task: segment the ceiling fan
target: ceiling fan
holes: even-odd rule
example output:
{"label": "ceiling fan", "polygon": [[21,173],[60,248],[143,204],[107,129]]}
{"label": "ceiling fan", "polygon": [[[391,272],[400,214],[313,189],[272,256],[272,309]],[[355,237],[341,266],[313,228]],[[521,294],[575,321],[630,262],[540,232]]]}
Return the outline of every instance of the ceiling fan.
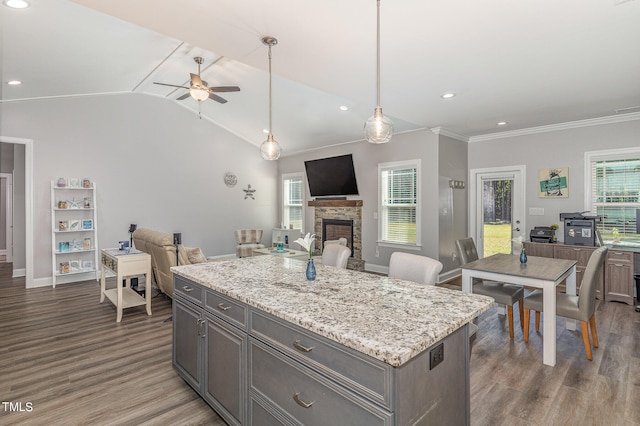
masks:
{"label": "ceiling fan", "polygon": [[215,94],[214,92],[236,92],[241,90],[238,86],[228,86],[208,87],[206,81],[201,80],[200,75],[200,67],[204,60],[202,57],[194,57],[194,61],[198,64],[198,74],[190,73],[190,78],[191,86],[189,87],[156,82],[154,84],[187,89],[189,90],[189,92],[177,98],[177,100],[184,100],[190,96],[199,101],[203,101],[209,98],[223,104],[227,102],[227,100]]}

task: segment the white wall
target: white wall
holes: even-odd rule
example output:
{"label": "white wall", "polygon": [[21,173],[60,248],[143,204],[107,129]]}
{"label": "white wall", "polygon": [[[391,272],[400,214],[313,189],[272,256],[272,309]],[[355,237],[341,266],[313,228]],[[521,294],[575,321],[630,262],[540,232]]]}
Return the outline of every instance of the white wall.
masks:
{"label": "white wall", "polygon": [[[5,103],[2,109],[3,134],[7,136],[34,139],[34,247],[35,265],[34,278],[51,277],[51,254],[50,181],[60,177],[88,177],[97,183],[99,242],[101,248],[112,247],[120,240],[129,238],[127,231],[130,223],[171,233],[182,232],[184,245],[200,246],[207,256],[235,253],[234,229],[248,227],[260,227],[268,230],[277,224],[277,163],[262,160],[258,148],[165,99],[135,94],[50,99]],[[233,188],[225,187],[223,177],[228,170],[238,175],[238,184]],[[255,190],[255,200],[245,199],[243,190],[249,183]],[[270,240],[270,232],[265,232],[264,241]]]}
{"label": "white wall", "polygon": [[[363,200],[362,257],[367,263],[366,268],[375,270],[377,266],[388,267],[390,254],[398,249],[379,247],[376,255],[378,224],[374,217],[378,210],[377,169],[379,163],[415,159],[419,157],[422,161],[422,245],[421,250],[408,252],[438,258],[438,252],[438,137],[429,130],[419,131],[395,135],[390,143],[382,145],[373,145],[363,141],[308,152],[296,155],[282,157],[279,161],[279,174],[305,172],[303,161],[351,153],[353,154],[354,165],[360,196],[351,198]],[[314,208],[305,206],[305,218],[306,232],[313,232]],[[306,196],[308,202],[310,198],[307,185]]]}
{"label": "white wall", "polygon": [[[598,125],[529,135],[517,136],[474,143],[469,143],[469,169],[525,164],[526,168],[526,212],[527,236],[534,226],[547,226],[553,223],[559,224],[561,228],[558,232],[558,239],[563,239],[562,224],[558,215],[563,212],[579,212],[584,210],[584,152],[591,151],[631,147],[637,147],[640,143],[640,120]],[[569,167],[569,198],[548,199],[538,198],[538,173],[540,168]],[[528,214],[528,209],[533,207],[544,208],[544,216],[532,216]]]}

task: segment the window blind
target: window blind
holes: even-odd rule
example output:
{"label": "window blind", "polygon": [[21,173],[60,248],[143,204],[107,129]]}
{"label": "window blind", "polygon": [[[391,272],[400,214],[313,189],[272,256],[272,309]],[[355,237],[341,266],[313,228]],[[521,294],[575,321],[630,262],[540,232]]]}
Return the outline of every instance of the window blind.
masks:
{"label": "window blind", "polygon": [[591,161],[591,193],[592,209],[598,215],[602,217],[602,221],[598,224],[598,228],[604,241],[611,240],[626,239],[638,240],[640,237],[637,233],[636,210],[640,208],[640,158],[619,159]]}
{"label": "window blind", "polygon": [[381,190],[381,231],[380,240],[388,242],[417,244],[417,216],[418,192],[417,167],[406,167],[400,168],[382,168],[380,174]]}
{"label": "window blind", "polygon": [[303,192],[303,181],[302,177],[292,177],[283,179],[283,225],[287,227],[292,224],[294,229],[303,229],[303,203],[304,199]]}

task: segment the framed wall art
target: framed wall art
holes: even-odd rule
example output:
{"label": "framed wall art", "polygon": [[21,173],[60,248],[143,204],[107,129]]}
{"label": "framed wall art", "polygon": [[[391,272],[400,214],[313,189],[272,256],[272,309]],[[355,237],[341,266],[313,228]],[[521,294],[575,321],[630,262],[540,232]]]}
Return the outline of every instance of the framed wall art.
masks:
{"label": "framed wall art", "polygon": [[544,168],[539,170],[539,198],[569,198],[569,192],[568,167],[559,167],[555,168]]}

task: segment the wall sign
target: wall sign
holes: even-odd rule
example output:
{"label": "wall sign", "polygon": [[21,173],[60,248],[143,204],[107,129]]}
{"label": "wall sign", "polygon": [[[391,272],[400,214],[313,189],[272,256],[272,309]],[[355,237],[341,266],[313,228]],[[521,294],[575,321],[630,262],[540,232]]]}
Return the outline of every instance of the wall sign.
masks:
{"label": "wall sign", "polygon": [[559,167],[557,168],[547,168],[539,170],[539,198],[569,198],[568,175],[568,167]]}

